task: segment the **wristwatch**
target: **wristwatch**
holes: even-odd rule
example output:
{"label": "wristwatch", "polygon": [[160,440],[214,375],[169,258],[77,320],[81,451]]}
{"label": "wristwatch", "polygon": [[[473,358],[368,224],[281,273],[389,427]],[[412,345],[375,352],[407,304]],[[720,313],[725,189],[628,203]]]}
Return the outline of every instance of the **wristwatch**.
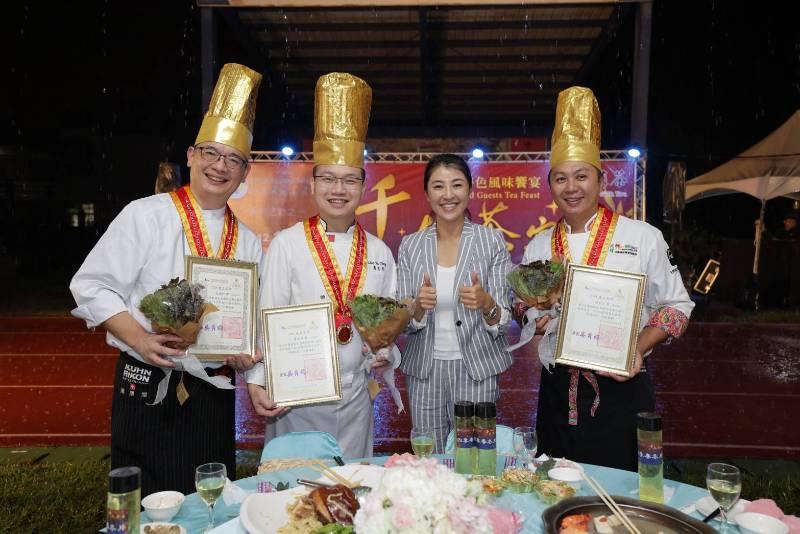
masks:
{"label": "wristwatch", "polygon": [[498,304],[495,301],[495,305],[487,312],[483,312],[483,316],[487,321],[493,319],[497,316],[499,308]]}

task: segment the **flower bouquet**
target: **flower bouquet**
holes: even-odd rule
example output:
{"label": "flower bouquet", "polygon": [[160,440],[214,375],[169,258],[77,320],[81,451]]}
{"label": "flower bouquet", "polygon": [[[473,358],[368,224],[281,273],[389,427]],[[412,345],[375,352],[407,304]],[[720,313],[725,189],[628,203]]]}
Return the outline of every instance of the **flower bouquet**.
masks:
{"label": "flower bouquet", "polygon": [[176,278],[156,291],[144,297],[139,304],[139,309],[151,322],[153,331],[159,334],[173,334],[182,338],[182,342],[171,342],[167,344],[169,347],[183,350],[196,342],[200,330],[203,317],[207,314],[218,310],[213,304],[206,303],[202,295],[203,286]]}
{"label": "flower bouquet", "polygon": [[514,292],[527,306],[542,310],[551,309],[560,300],[564,286],[567,263],[561,258],[556,257],[552,260],[535,261],[529,264],[521,264],[511,271],[506,278]]}
{"label": "flower bouquet", "polygon": [[355,325],[359,332],[363,341],[367,343],[374,354],[382,348],[389,347],[405,329],[410,321],[412,316],[413,300],[405,299],[399,302],[391,299],[368,294],[357,296],[350,304]]}
{"label": "flower bouquet", "polygon": [[355,530],[361,534],[428,533],[457,534],[476,533],[513,534],[521,531],[523,519],[519,514],[491,506],[479,480],[467,480],[431,458],[421,458],[408,454],[392,456],[386,463],[387,470],[378,486],[365,498],[354,519]]}

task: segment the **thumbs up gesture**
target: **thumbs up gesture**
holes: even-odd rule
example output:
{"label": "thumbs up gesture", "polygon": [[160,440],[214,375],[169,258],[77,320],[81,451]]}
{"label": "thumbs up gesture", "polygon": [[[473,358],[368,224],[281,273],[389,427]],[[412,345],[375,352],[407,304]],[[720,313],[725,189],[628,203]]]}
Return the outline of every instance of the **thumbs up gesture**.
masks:
{"label": "thumbs up gesture", "polygon": [[415,302],[415,320],[420,321],[426,312],[435,308],[437,299],[436,290],[432,285],[429,275],[426,272],[423,276],[423,280],[416,297]]}
{"label": "thumbs up gesture", "polygon": [[479,310],[483,312],[491,310],[494,306],[494,302],[492,298],[483,288],[476,272],[471,272],[471,285],[467,285],[459,287],[459,295],[462,303],[467,309],[474,310]]}

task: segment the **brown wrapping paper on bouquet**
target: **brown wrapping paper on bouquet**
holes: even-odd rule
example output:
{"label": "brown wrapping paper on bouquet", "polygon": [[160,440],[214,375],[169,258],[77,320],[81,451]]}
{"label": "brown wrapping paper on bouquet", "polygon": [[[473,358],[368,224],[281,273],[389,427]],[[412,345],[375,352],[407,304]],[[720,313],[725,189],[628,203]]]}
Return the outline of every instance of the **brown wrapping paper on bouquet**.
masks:
{"label": "brown wrapping paper on bouquet", "polygon": [[383,348],[391,346],[408,325],[412,317],[413,309],[413,299],[403,299],[398,304],[393,313],[386,319],[376,326],[370,327],[364,327],[354,316],[354,323],[360,334],[363,341],[367,343],[373,353]]}
{"label": "brown wrapping paper on bouquet", "polygon": [[181,327],[177,329],[167,326],[161,325],[151,321],[151,326],[154,332],[158,334],[172,334],[181,338],[182,342],[169,342],[165,344],[169,347],[181,350],[186,350],[190,346],[196,343],[205,316],[213,312],[218,311],[217,307],[209,303],[204,303],[201,314],[196,321],[187,322]]}

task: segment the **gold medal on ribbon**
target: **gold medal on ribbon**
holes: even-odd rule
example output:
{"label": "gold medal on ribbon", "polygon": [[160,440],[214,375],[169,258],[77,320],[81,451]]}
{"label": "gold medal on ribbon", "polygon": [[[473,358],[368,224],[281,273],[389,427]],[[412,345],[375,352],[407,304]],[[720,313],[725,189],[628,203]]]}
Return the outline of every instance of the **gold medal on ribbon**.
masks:
{"label": "gold medal on ribbon", "polygon": [[[356,223],[353,234],[353,240],[346,275],[343,277],[328,237],[324,232],[320,232],[320,217],[316,215],[303,222],[308,246],[324,286],[331,300],[336,304],[335,317],[335,328],[338,342],[343,345],[348,344],[353,339],[352,313],[348,304],[359,294],[363,287],[366,279],[366,264],[367,251],[366,235],[360,224]],[[342,291],[342,286],[347,285],[346,299]]]}

